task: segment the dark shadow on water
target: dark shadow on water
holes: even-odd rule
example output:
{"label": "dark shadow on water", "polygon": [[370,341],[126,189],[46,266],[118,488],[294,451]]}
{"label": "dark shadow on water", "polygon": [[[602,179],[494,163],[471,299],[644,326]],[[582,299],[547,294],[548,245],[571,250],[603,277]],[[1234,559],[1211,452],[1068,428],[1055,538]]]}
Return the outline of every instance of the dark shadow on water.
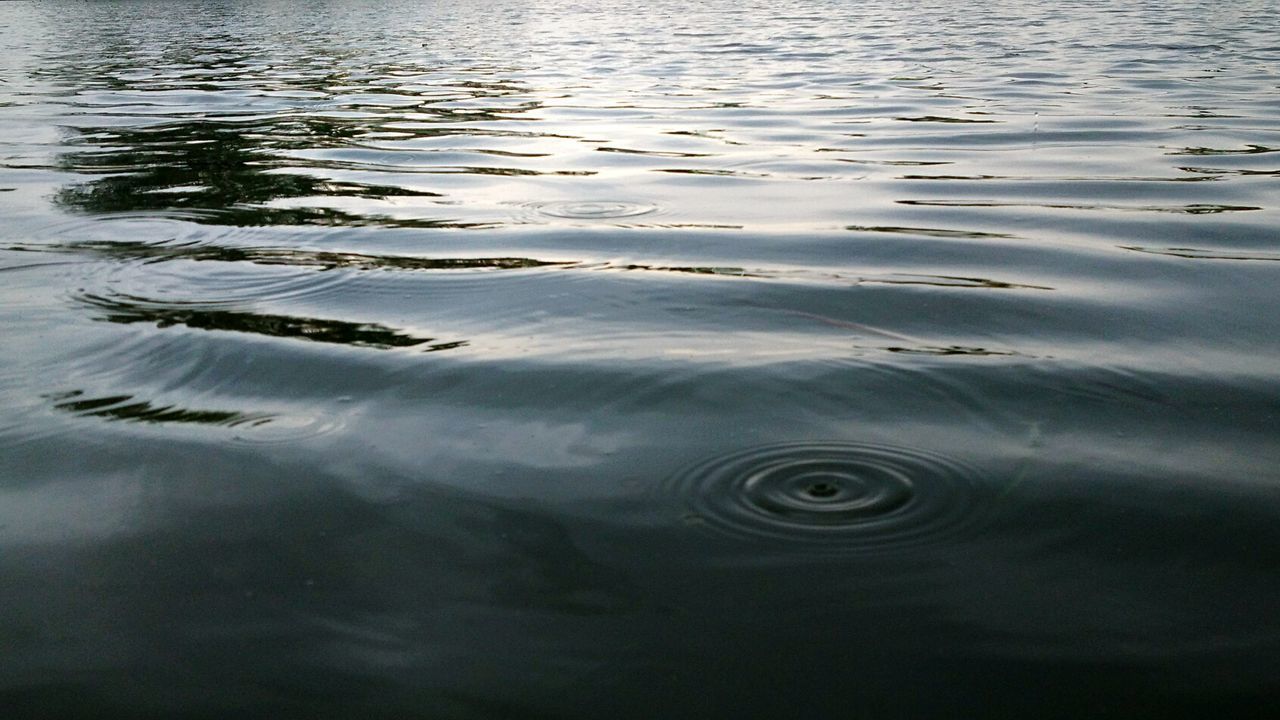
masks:
{"label": "dark shadow on water", "polygon": [[684,274],[721,276],[747,278],[767,278],[772,276],[766,271],[750,271],[743,268],[733,267],[687,266],[663,266],[636,264],[617,264],[609,263],[601,266],[601,269],[628,271],[657,272],[666,272]]}
{"label": "dark shadow on water", "polygon": [[81,416],[102,418],[108,420],[159,424],[166,423],[180,423],[230,427],[246,425],[257,426],[270,422],[273,416],[269,414],[211,410],[193,410],[170,405],[157,405],[145,400],[136,400],[131,394],[93,398],[85,398],[82,389],[48,396],[55,401],[54,408]]}
{"label": "dark shadow on water", "polygon": [[[547,260],[519,257],[435,258],[397,255],[376,255],[283,248],[233,247],[199,244],[171,244],[134,241],[92,241],[51,245],[12,245],[5,249],[20,252],[89,252],[116,260],[132,260],[146,263],[176,260],[222,262],[246,262],[259,265],[313,268],[322,271],[341,269],[361,271],[389,270],[400,271],[494,271],[545,268],[587,271],[666,273],[761,280],[928,286],[944,288],[970,288],[1054,290],[1048,286],[1007,282],[988,278],[944,275],[902,274],[880,277],[792,268],[749,268],[729,266],[672,266],[614,262],[591,263],[573,260]],[[906,231],[947,236],[954,231],[902,228],[858,228],[863,230]]]}
{"label": "dark shadow on water", "polygon": [[1280,170],[1262,170],[1242,168],[1215,168],[1188,166],[1176,168],[1184,172],[1207,175],[1211,177],[1226,175],[1251,176],[1264,176],[1269,177],[1280,176]]}
{"label": "dark shadow on water", "polygon": [[196,329],[228,331],[378,349],[406,348],[427,345],[423,349],[429,352],[465,347],[466,341],[434,343],[434,338],[420,338],[376,323],[359,323],[337,320],[276,315],[194,306],[179,306],[124,296],[112,298],[85,294],[80,300],[104,313],[98,319],[115,323],[152,323],[162,328],[178,325]]}
{"label": "dark shadow on water", "polygon": [[1021,289],[1054,290],[1048,286],[1012,283],[983,278],[945,275],[906,276],[920,279],[890,279],[862,280],[866,282],[876,282],[886,284],[909,285],[923,285],[939,287],[976,287],[994,289]]}
{"label": "dark shadow on water", "polygon": [[1205,147],[1188,147],[1166,154],[1170,155],[1189,156],[1234,155],[1250,155],[1280,152],[1280,148],[1271,147],[1255,144],[1246,144],[1243,149],[1225,149]]}
{"label": "dark shadow on water", "polygon": [[[332,179],[331,168],[347,166],[338,162],[300,159],[299,152],[344,148],[377,148],[375,137],[391,131],[396,138],[464,136],[542,137],[547,133],[475,126],[479,123],[526,120],[542,106],[535,98],[512,104],[509,97],[529,92],[517,83],[467,79],[466,73],[447,84],[447,96],[383,87],[368,97],[334,90],[354,84],[347,64],[356,53],[328,48],[317,50],[324,61],[283,76],[257,62],[252,53],[226,53],[220,43],[239,44],[234,38],[202,37],[168,47],[160,64],[173,63],[185,68],[184,79],[165,83],[165,91],[215,94],[234,84],[268,83],[272,90],[302,94],[285,101],[251,98],[242,103],[203,107],[188,99],[168,104],[152,79],[126,77],[138,69],[132,46],[112,47],[95,33],[36,72],[78,90],[70,102],[78,121],[66,128],[56,169],[90,178],[65,186],[53,197],[57,206],[89,213],[181,213],[183,218],[197,223],[248,226],[335,225],[434,229],[494,227],[495,223],[459,221],[434,208],[410,217],[389,217],[374,202],[391,198],[416,198],[428,205],[444,195],[435,189]],[[423,168],[390,166],[401,171],[501,175],[594,174],[591,170],[552,173],[516,168],[446,165]],[[538,157],[542,155],[478,147],[470,152],[512,157]],[[380,66],[382,73],[422,72],[420,65]],[[346,198],[341,208],[325,206],[324,198]],[[370,201],[370,208],[352,207],[352,198]],[[467,98],[467,108],[451,105],[461,97]],[[411,114],[416,122],[402,123]]]}
{"label": "dark shadow on water", "polygon": [[867,226],[852,225],[844,227],[848,231],[903,234],[947,238],[1012,238],[1016,236],[1009,234],[959,230],[940,228],[907,227],[889,226]]}
{"label": "dark shadow on water", "polygon": [[977,207],[986,208],[1009,207],[1026,207],[1051,209],[1150,212],[1200,215],[1263,210],[1263,207],[1213,204],[1191,204],[1179,206],[1136,206],[1089,204],[1064,204],[1001,202],[958,201],[896,200],[896,204],[930,207]]}
{"label": "dark shadow on water", "polygon": [[332,181],[287,170],[289,163],[274,151],[338,142],[359,131],[359,127],[315,117],[303,119],[238,122],[191,120],[153,128],[83,128],[68,142],[88,148],[65,153],[58,159],[59,170],[96,177],[88,182],[67,186],[54,195],[55,204],[94,214],[129,212],[180,212],[194,222],[251,226],[290,225],[385,225],[401,227],[476,227],[476,223],[459,223],[442,219],[398,219],[321,207],[275,207],[266,204],[277,200],[328,197],[353,197],[374,200],[390,197],[440,197],[437,193],[391,186]]}
{"label": "dark shadow on water", "polygon": [[1131,246],[1121,245],[1121,249],[1150,254],[1193,259],[1219,260],[1260,261],[1280,261],[1280,253],[1275,252],[1222,249],[1204,249],[1177,247],[1160,248],[1155,247]]}
{"label": "dark shadow on water", "polygon": [[50,248],[72,252],[91,252],[115,259],[155,261],[178,260],[227,262],[246,262],[262,265],[308,267],[324,270],[344,269],[367,270],[387,269],[404,270],[504,270],[573,265],[575,261],[556,261],[517,257],[431,258],[396,255],[376,255],[281,248],[234,247],[199,244],[171,245],[133,241],[75,242]]}
{"label": "dark shadow on water", "polygon": [[907,117],[898,117],[894,120],[911,122],[932,123],[975,124],[996,124],[1000,122],[995,120],[987,120],[927,115],[929,116]]}
{"label": "dark shadow on water", "polygon": [[939,356],[1020,356],[1024,354],[1011,351],[1005,351],[993,350],[981,347],[973,347],[952,345],[950,346],[919,346],[913,347],[893,346],[881,348],[886,351],[894,353]]}

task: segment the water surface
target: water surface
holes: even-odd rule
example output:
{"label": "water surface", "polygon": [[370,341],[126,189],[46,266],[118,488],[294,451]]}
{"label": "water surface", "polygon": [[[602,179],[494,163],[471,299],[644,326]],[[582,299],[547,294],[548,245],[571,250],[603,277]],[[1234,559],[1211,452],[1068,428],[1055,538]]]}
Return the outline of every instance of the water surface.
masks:
{"label": "water surface", "polygon": [[22,717],[290,715],[458,718],[1150,716],[1176,711],[1259,716],[1280,697],[1280,316],[1280,18],[1275,2],[786,2],[249,2],[0,3],[0,218],[0,704]]}

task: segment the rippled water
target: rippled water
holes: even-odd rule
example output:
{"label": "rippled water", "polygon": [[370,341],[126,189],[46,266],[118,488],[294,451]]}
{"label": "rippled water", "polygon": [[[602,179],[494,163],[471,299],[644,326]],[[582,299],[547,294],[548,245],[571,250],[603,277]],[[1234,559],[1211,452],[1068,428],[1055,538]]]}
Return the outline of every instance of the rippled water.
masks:
{"label": "rippled water", "polygon": [[606,717],[889,717],[1265,715],[1280,686],[1280,9],[1273,0],[1231,2],[657,2],[540,0],[310,3],[186,2],[0,2],[0,703],[9,716]]}

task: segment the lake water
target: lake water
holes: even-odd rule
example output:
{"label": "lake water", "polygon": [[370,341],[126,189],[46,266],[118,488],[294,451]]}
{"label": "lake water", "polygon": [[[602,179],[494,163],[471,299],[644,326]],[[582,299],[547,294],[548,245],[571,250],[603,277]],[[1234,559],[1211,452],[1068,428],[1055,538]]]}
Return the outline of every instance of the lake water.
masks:
{"label": "lake water", "polygon": [[8,717],[70,717],[779,718],[1260,716],[1280,698],[1280,11],[1274,0],[1053,2],[486,0],[470,2],[206,2],[5,2],[0,4],[0,699]]}

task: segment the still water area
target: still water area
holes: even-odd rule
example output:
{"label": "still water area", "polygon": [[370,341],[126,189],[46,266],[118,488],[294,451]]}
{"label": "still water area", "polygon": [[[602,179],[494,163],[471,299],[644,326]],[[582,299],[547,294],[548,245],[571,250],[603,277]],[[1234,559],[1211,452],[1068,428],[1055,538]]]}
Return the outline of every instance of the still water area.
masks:
{"label": "still water area", "polygon": [[5,717],[876,718],[1267,716],[1280,700],[1280,7],[1275,0],[1138,2],[839,0],[617,0],[49,2],[0,2],[0,707]]}

